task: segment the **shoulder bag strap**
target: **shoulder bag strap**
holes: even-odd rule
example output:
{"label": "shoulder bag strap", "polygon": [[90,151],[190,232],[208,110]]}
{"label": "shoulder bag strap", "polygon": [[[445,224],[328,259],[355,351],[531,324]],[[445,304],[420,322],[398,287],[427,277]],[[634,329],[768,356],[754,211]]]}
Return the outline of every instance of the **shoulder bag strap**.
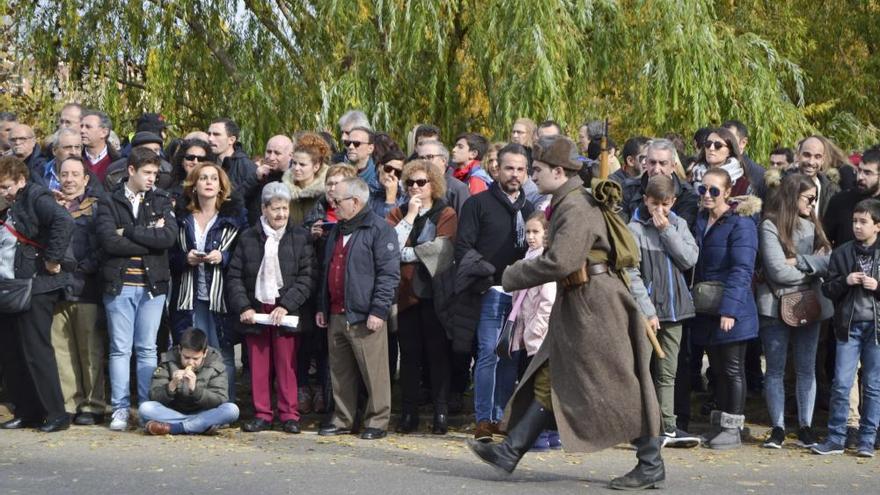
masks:
{"label": "shoulder bag strap", "polygon": [[0,221],[0,222],[8,231],[14,235],[19,242],[26,244],[41,250],[45,250],[44,246],[28,238],[22,234],[13,227],[4,221]]}

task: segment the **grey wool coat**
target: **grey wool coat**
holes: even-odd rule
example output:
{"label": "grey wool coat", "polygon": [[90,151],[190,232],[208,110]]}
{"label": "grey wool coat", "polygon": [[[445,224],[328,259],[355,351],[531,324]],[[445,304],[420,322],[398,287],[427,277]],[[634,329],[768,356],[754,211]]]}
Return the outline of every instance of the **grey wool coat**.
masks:
{"label": "grey wool coat", "polygon": [[[649,369],[651,349],[639,309],[624,283],[614,274],[593,275],[586,284],[567,289],[558,284],[557,296],[551,312],[547,336],[526,371],[506,410],[504,423],[509,431],[520,419],[533,400],[533,381],[537,370],[549,360],[553,411],[565,449],[570,452],[590,452],[600,450],[644,436],[657,436],[660,431],[660,413]],[[580,268],[585,261],[590,250],[610,251],[606,225],[596,201],[584,188],[580,177],[572,177],[553,194],[550,205],[549,245],[541,256],[516,262],[504,271],[502,281],[505,291],[519,290],[563,279]]]}

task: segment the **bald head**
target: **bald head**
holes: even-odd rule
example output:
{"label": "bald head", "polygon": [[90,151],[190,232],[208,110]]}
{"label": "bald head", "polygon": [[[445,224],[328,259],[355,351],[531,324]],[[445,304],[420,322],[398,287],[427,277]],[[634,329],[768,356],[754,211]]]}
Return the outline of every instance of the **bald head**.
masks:
{"label": "bald head", "polygon": [[36,143],[35,135],[33,129],[28,125],[17,123],[10,130],[8,138],[13,154],[20,159],[27,159],[33,153]]}
{"label": "bald head", "polygon": [[282,135],[277,135],[270,138],[267,143],[262,164],[269,166],[272,170],[285,171],[290,167],[293,151],[293,142],[288,136]]}

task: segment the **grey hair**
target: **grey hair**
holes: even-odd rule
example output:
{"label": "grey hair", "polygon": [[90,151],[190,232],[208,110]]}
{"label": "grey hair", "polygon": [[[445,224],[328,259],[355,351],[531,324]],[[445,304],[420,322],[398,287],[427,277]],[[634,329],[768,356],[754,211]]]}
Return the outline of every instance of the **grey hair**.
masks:
{"label": "grey hair", "polygon": [[359,177],[350,177],[342,180],[337,187],[344,184],[346,193],[350,196],[357,198],[362,205],[367,205],[370,197],[370,192],[369,187],[365,181]]}
{"label": "grey hair", "polygon": [[70,128],[62,128],[57,131],[55,138],[55,143],[57,143],[57,139],[64,135],[71,135],[79,137],[81,135],[80,132]]}
{"label": "grey hair", "polygon": [[89,116],[94,116],[98,117],[100,127],[110,130],[112,130],[112,122],[108,115],[102,111],[94,110],[88,110],[82,113],[81,118],[83,119]]}
{"label": "grey hair", "polygon": [[677,152],[677,149],[672,141],[664,138],[657,138],[649,141],[646,147],[645,154],[647,155],[650,151],[655,150],[664,150],[669,151],[672,155],[674,163],[680,163],[680,159]]}
{"label": "grey hair", "polygon": [[263,206],[269,206],[275,199],[281,199],[287,202],[291,202],[291,194],[288,186],[281,182],[269,182],[264,187],[261,194],[261,202]]}
{"label": "grey hair", "polygon": [[353,109],[347,111],[339,118],[338,123],[340,129],[355,127],[364,127],[371,130],[373,129],[365,113],[360,110]]}
{"label": "grey hair", "polygon": [[450,155],[448,150],[444,144],[441,141],[434,139],[428,140],[422,142],[418,148],[427,145],[432,145],[437,146],[438,150],[439,150],[439,154],[443,156],[446,163],[449,163],[449,159]]}

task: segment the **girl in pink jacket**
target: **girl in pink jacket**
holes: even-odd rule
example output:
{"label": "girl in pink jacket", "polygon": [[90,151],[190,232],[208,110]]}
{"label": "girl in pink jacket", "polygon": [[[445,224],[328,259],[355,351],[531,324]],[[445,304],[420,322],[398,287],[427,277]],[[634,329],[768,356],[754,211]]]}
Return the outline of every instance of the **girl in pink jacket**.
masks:
{"label": "girl in pink jacket", "polygon": [[[519,291],[515,291],[512,295],[512,301],[522,300],[515,322],[511,350],[513,352],[525,350],[527,356],[525,367],[537,352],[544,340],[548,329],[549,319],[556,295],[556,282],[549,282],[542,285]],[[528,259],[542,255],[544,250],[547,236],[548,223],[544,213],[539,211],[528,218],[525,227],[525,236],[529,248],[524,258]],[[532,451],[543,451],[561,448],[558,431],[543,431],[533,446]]]}

